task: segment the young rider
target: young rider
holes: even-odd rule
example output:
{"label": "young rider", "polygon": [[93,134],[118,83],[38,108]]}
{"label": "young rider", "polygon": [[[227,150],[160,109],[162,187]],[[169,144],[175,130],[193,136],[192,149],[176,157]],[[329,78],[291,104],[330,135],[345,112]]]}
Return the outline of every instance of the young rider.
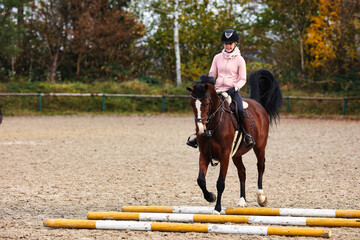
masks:
{"label": "young rider", "polygon": [[[231,96],[232,100],[237,103],[238,113],[237,119],[243,130],[245,145],[248,148],[255,145],[254,139],[248,134],[249,130],[249,120],[244,112],[242,99],[240,95],[239,90],[246,84],[246,63],[244,59],[241,55],[237,45],[239,37],[236,31],[232,29],[227,29],[222,33],[221,40],[224,46],[222,52],[215,55],[210,69],[209,76],[216,78],[215,89],[219,92],[227,92]],[[197,148],[197,143],[196,138],[187,141],[187,145]]]}

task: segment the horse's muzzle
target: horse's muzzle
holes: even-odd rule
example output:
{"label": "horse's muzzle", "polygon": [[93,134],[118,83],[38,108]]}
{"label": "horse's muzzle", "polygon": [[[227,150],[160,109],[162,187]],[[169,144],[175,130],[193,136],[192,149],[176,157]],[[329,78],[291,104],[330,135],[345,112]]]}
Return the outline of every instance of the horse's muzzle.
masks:
{"label": "horse's muzzle", "polygon": [[211,137],[213,133],[213,132],[214,131],[205,129],[203,133],[198,133],[198,135],[206,137]]}
{"label": "horse's muzzle", "polygon": [[197,132],[198,135],[201,135],[205,133],[206,129],[206,125],[203,121],[203,119],[200,119],[196,118],[195,120],[197,127],[198,131]]}

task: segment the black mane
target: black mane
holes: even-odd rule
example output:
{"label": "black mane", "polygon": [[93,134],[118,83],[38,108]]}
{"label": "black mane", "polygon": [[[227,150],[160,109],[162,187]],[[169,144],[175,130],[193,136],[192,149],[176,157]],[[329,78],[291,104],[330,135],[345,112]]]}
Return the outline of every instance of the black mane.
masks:
{"label": "black mane", "polygon": [[209,83],[213,85],[213,86],[215,85],[215,81],[214,77],[204,74],[203,73],[200,77],[200,83],[204,84]]}
{"label": "black mane", "polygon": [[195,98],[201,99],[207,96],[206,95],[207,90],[201,82],[197,82],[194,86],[194,91],[193,89],[192,96]]}

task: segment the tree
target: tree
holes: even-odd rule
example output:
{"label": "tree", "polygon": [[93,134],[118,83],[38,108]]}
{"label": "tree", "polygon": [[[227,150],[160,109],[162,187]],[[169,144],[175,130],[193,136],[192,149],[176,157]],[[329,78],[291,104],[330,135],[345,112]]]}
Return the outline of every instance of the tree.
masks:
{"label": "tree", "polygon": [[270,58],[275,60],[277,65],[287,65],[293,68],[300,69],[303,73],[305,69],[304,42],[306,32],[306,28],[311,24],[311,17],[316,11],[316,1],[310,0],[281,0],[277,1],[271,0],[262,1],[263,5],[263,10],[259,11],[259,13],[255,13],[257,16],[257,21],[254,26],[265,30],[266,34],[261,37],[268,39],[272,48],[267,50],[265,54],[270,54]]}
{"label": "tree", "polygon": [[201,3],[197,1],[191,1],[191,7],[184,9],[180,21],[181,27],[180,32],[182,43],[181,45],[184,62],[184,74],[187,79],[192,80],[198,79],[201,74],[208,74],[214,56],[222,50],[223,46],[220,39],[223,31],[229,28],[232,28],[237,30],[240,36],[240,49],[245,50],[247,48],[244,39],[243,25],[239,24],[241,16],[241,12],[234,14],[235,11],[234,6],[227,2],[223,4],[218,4],[215,2],[205,1]]}
{"label": "tree", "polygon": [[[179,40],[181,59],[181,65],[182,77],[188,81],[198,79],[201,74],[208,73],[214,55],[222,50],[222,45],[220,40],[221,34],[226,28],[233,28],[238,30],[241,36],[247,34],[243,31],[245,24],[240,24],[242,15],[236,7],[240,4],[233,4],[228,2],[220,3],[216,1],[202,1],[188,0],[179,2]],[[146,43],[149,50],[147,54],[153,65],[154,72],[150,73],[161,78],[172,81],[176,79],[176,75],[175,62],[176,64],[173,30],[172,6],[171,3],[162,1],[153,1],[151,7],[156,14],[155,20],[157,27],[152,35],[147,39]],[[241,43],[247,42],[245,37],[241,37]],[[162,76],[157,75],[161,72]]]}
{"label": "tree", "polygon": [[80,75],[81,63],[86,59],[92,62],[92,66],[98,75],[101,71],[106,74],[115,75],[121,78],[121,71],[130,69],[136,55],[133,44],[145,34],[145,29],[143,24],[139,23],[136,15],[122,8],[123,5],[126,5],[126,1],[119,2],[111,1],[109,2],[100,0],[90,1],[79,1],[71,0],[71,12],[73,27],[73,32],[72,50],[77,56],[77,75]]}
{"label": "tree", "polygon": [[179,1],[177,0],[175,0],[174,9],[174,46],[175,50],[176,66],[176,73],[177,85],[180,86],[181,84],[181,60],[180,55],[179,38],[178,19],[178,15]]}
{"label": "tree", "polygon": [[41,63],[48,68],[50,80],[53,84],[56,80],[56,73],[60,64],[63,60],[68,49],[69,43],[69,34],[70,22],[67,2],[60,0],[53,0],[49,1],[45,0],[40,0],[32,3],[32,16],[34,27],[39,37],[43,43],[44,58],[41,59]]}
{"label": "tree", "polygon": [[8,65],[11,65],[11,74],[14,78],[15,72],[15,65],[16,57],[20,55],[21,49],[21,36],[23,29],[23,5],[28,1],[24,0],[13,0],[9,1],[3,1],[0,6],[0,12],[1,10],[0,19],[0,26],[1,24],[0,33],[0,67],[5,67],[6,69]]}
{"label": "tree", "polygon": [[309,65],[308,69],[312,74],[316,73],[320,74],[329,73],[338,73],[343,74],[349,71],[354,65],[359,64],[359,49],[357,46],[358,41],[355,36],[359,36],[359,26],[356,26],[356,18],[355,12],[359,13],[359,2],[342,0],[320,0],[318,3],[319,14],[311,18],[312,23],[306,30],[306,43],[308,46],[308,53],[310,57]]}

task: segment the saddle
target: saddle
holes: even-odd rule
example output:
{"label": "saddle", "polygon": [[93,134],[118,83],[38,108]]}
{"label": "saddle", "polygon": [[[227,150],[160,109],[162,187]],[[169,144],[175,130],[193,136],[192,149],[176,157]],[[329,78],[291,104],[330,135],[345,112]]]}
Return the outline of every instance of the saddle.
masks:
{"label": "saddle", "polygon": [[[228,103],[232,111],[234,112],[232,108],[231,107],[231,106],[233,103],[237,104],[234,100],[233,102],[230,95],[229,95],[225,92],[217,92],[220,97],[224,99]],[[243,101],[243,108],[244,110],[248,108],[248,104],[247,102],[243,100],[242,103]],[[235,105],[235,110],[237,106],[238,105]]]}
{"label": "saddle", "polygon": [[[218,95],[222,98],[229,104],[230,108],[231,111],[233,112],[236,119],[239,125],[239,114],[237,104],[237,102],[233,101],[232,100],[230,95],[229,95],[225,92],[218,92]],[[248,114],[246,112],[247,107],[248,109],[248,104],[247,102],[243,100],[242,102],[243,104],[244,114]]]}

